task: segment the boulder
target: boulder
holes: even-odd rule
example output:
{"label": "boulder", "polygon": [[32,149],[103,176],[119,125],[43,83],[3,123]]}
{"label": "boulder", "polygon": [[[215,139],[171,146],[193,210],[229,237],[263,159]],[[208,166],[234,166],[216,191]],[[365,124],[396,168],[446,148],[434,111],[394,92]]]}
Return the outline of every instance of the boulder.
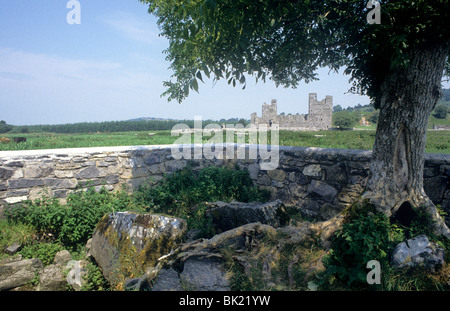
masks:
{"label": "boulder", "polygon": [[158,276],[152,288],[152,291],[182,291],[183,289],[180,278],[178,274],[173,268],[168,268],[170,269],[162,269],[158,274]]}
{"label": "boulder", "polygon": [[[270,226],[259,223],[251,223],[222,233],[214,236],[210,239],[200,239],[183,243],[173,252],[161,259],[161,260],[155,268],[147,270],[145,274],[139,278],[130,279],[126,281],[126,290],[141,290],[164,291],[190,290],[201,291],[205,290],[214,291],[230,290],[229,279],[224,266],[224,260],[222,255],[219,250],[223,248],[238,249],[251,248],[255,240],[259,239],[260,235],[271,234],[275,234],[276,230]],[[182,270],[181,275],[175,270]]]}
{"label": "boulder", "polygon": [[206,258],[192,257],[184,262],[184,268],[180,278],[187,288],[187,290],[204,291],[229,291],[230,287],[229,280],[222,260],[215,258]]}
{"label": "boulder", "polygon": [[396,268],[405,268],[420,267],[434,271],[445,263],[445,251],[435,243],[429,241],[426,235],[420,235],[397,245],[393,251],[392,258],[392,266]]}
{"label": "boulder", "polygon": [[266,224],[276,228],[281,226],[288,222],[289,217],[285,210],[284,204],[279,200],[266,203],[253,202],[249,203],[236,202],[234,201],[229,203],[223,202],[216,202],[209,205],[211,209],[210,211],[213,224],[217,226],[220,232],[226,231],[246,224],[258,222],[262,224]]}
{"label": "boulder", "polygon": [[310,194],[313,198],[317,198],[325,200],[327,202],[332,202],[338,193],[338,191],[334,188],[326,183],[321,181],[313,180],[309,186],[307,191],[309,196]]}
{"label": "boulder", "polygon": [[62,250],[62,251],[57,252],[54,259],[54,263],[58,265],[65,266],[68,262],[72,260],[72,257],[70,253],[66,250]]}
{"label": "boulder", "polygon": [[67,283],[61,270],[61,266],[56,264],[48,266],[44,268],[40,275],[39,284],[36,289],[38,291],[65,291]]}
{"label": "boulder", "polygon": [[144,271],[152,268],[156,266],[159,258],[169,253],[175,249],[184,236],[187,229],[187,224],[185,220],[161,215],[141,214],[130,212],[119,212],[106,215],[101,219],[93,233],[90,252],[102,270],[105,277],[111,284],[115,284],[120,281],[120,277],[116,274],[127,269],[131,262]]}
{"label": "boulder", "polygon": [[0,290],[7,290],[24,285],[33,279],[43,268],[43,264],[41,260],[35,258],[33,259],[21,260],[3,263],[0,263]]}

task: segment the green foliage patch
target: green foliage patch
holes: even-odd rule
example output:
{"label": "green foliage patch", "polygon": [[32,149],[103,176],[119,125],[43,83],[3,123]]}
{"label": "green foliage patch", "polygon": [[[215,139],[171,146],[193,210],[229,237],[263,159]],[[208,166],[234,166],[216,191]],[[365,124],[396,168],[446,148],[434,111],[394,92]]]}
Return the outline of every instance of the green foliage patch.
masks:
{"label": "green foliage patch", "polygon": [[[449,285],[439,281],[435,276],[423,271],[413,270],[409,271],[391,268],[390,263],[390,257],[395,246],[407,239],[423,234],[427,235],[432,241],[436,241],[448,253],[450,249],[450,243],[444,238],[436,237],[432,231],[432,223],[429,215],[419,208],[414,209],[415,214],[409,226],[403,225],[397,221],[375,210],[374,206],[366,202],[359,202],[351,206],[347,211],[346,220],[342,227],[335,235],[332,248],[323,260],[326,270],[319,283],[324,289],[379,290],[442,290]],[[382,275],[381,284],[375,284],[369,285],[366,280],[368,270],[365,265],[372,260],[377,260],[381,266]]]}
{"label": "green foliage patch", "polygon": [[134,195],[137,205],[148,206],[152,212],[172,215],[186,219],[190,228],[203,230],[203,234],[208,236],[212,234],[211,223],[211,219],[206,216],[208,209],[206,203],[218,201],[228,201],[236,200],[242,202],[265,202],[269,199],[270,195],[269,191],[254,186],[248,172],[237,167],[235,169],[218,167],[209,167],[194,171],[193,166],[189,165],[183,169],[169,175],[156,186],[147,185],[141,185]]}
{"label": "green foliage patch", "polygon": [[131,196],[124,191],[121,191],[112,193],[103,188],[98,192],[91,188],[77,191],[68,196],[66,204],[61,204],[58,199],[44,195],[40,198],[33,201],[27,201],[16,207],[7,210],[6,215],[10,222],[27,224],[32,226],[42,235],[50,235],[62,243],[65,247],[73,249],[85,244],[90,237],[98,221],[107,213],[116,211],[135,210],[140,210],[139,207],[134,206]]}

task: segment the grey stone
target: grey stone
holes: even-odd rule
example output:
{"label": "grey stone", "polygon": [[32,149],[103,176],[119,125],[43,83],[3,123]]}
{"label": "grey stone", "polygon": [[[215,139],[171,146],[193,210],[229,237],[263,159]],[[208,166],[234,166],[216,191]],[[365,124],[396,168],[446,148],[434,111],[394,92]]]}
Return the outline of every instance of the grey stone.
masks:
{"label": "grey stone", "polygon": [[20,196],[18,197],[9,197],[4,199],[5,202],[9,204],[14,204],[22,202],[28,199],[28,196]]}
{"label": "grey stone", "polygon": [[25,167],[24,170],[24,177],[27,178],[40,178],[49,176],[54,170],[53,166],[49,164],[45,164],[43,163],[41,164],[37,164],[30,166]]}
{"label": "grey stone", "polygon": [[7,179],[12,178],[10,177],[14,174],[14,170],[12,170],[4,168],[0,168],[0,179]]}
{"label": "grey stone", "polygon": [[162,162],[161,158],[161,154],[159,153],[151,153],[143,157],[143,160],[146,165],[150,165]]}
{"label": "grey stone", "polygon": [[345,165],[342,161],[341,163],[327,168],[326,173],[327,179],[326,177],[327,182],[338,188],[342,189],[343,186],[347,183],[348,179],[347,174],[345,169]]}
{"label": "grey stone", "polygon": [[173,160],[165,162],[165,166],[167,171],[170,172],[174,172],[183,169],[186,165],[187,162],[186,161],[178,160]]}
{"label": "grey stone", "polygon": [[109,184],[115,184],[119,183],[119,179],[118,175],[109,175],[105,177],[105,181]]}
{"label": "grey stone", "polygon": [[33,279],[43,268],[43,264],[41,260],[34,258],[35,259],[30,259],[8,262],[4,264],[0,262],[0,290],[7,290],[24,285]]}
{"label": "grey stone", "polygon": [[392,258],[392,267],[399,268],[422,267],[433,270],[443,265],[445,261],[445,251],[436,244],[430,242],[426,235],[420,235],[397,245],[393,251]]}
{"label": "grey stone", "polygon": [[445,165],[447,166],[443,166],[442,171],[443,169],[443,174],[446,176],[450,177],[450,165]]}
{"label": "grey stone", "polygon": [[98,168],[94,166],[89,166],[81,170],[76,174],[76,178],[79,179],[87,179],[96,178],[100,177],[100,172]]}
{"label": "grey stone", "polygon": [[228,203],[224,202],[216,202],[210,204],[211,209],[210,213],[212,217],[212,221],[221,231],[225,231],[247,224],[257,222],[270,225],[274,227],[279,227],[287,222],[288,218],[284,205],[280,199],[272,202],[266,203],[253,202],[249,203],[235,202]]}
{"label": "grey stone", "polygon": [[314,196],[318,196],[318,197],[323,199],[328,202],[332,202],[336,196],[338,192],[336,189],[324,182],[319,181],[315,180],[312,180],[312,181],[308,188],[308,194],[312,194]]}
{"label": "grey stone", "polygon": [[76,188],[77,184],[77,181],[74,179],[64,179],[50,178],[48,179],[44,179],[43,181],[44,185],[55,189],[72,189]]}
{"label": "grey stone", "polygon": [[158,274],[158,276],[152,288],[152,291],[182,291],[183,289],[180,278],[178,274],[173,268],[168,268],[170,269],[162,269]]}
{"label": "grey stone", "polygon": [[444,193],[449,184],[449,180],[447,177],[443,176],[435,176],[437,177],[428,178],[424,178],[424,189],[426,193],[429,197],[435,204],[439,204],[443,201]]}
{"label": "grey stone", "polygon": [[53,196],[56,198],[63,198],[67,197],[67,195],[68,191],[66,190],[56,190],[53,192]]}
{"label": "grey stone", "polygon": [[307,165],[303,170],[303,175],[313,177],[320,177],[322,174],[322,170],[320,165],[318,164]]}
{"label": "grey stone", "polygon": [[40,179],[28,179],[22,178],[24,179],[19,179],[9,180],[8,182],[10,190],[11,189],[17,189],[30,188],[38,186],[43,186],[44,184],[44,180]]}
{"label": "grey stone", "polygon": [[71,254],[66,250],[62,250],[62,251],[57,252],[54,259],[55,264],[60,265],[66,265],[72,258]]}
{"label": "grey stone", "polygon": [[184,268],[181,277],[182,281],[186,284],[185,290],[204,291],[229,291],[230,289],[229,279],[221,261],[213,258],[190,258],[184,262]]}
{"label": "grey stone", "polygon": [[13,197],[24,196],[29,195],[29,189],[22,189],[20,190],[15,190],[6,192],[5,196],[8,197]]}
{"label": "grey stone", "polygon": [[45,267],[40,275],[39,284],[36,290],[39,291],[65,291],[67,283],[61,270],[61,267],[57,265],[51,265],[46,267]]}
{"label": "grey stone", "polygon": [[267,175],[272,179],[278,181],[284,181],[286,177],[286,173],[282,170],[279,169],[275,170],[269,170],[267,171]]}
{"label": "grey stone", "polygon": [[11,255],[13,255],[19,251],[22,247],[22,245],[18,243],[13,243],[15,244],[11,245],[5,249],[5,253]]}
{"label": "grey stone", "polygon": [[251,179],[256,180],[258,176],[259,172],[259,165],[257,163],[253,163],[248,165],[248,169],[249,175]]}
{"label": "grey stone", "polygon": [[265,175],[261,176],[261,177],[257,179],[257,183],[260,185],[265,186],[269,186],[271,185],[271,181],[269,177],[266,175]]}
{"label": "grey stone", "polygon": [[70,170],[55,170],[54,173],[57,178],[73,178],[74,176],[74,172]]}
{"label": "grey stone", "polygon": [[24,161],[16,161],[12,160],[14,161],[8,161],[4,163],[5,166],[12,167],[23,167],[24,165]]}

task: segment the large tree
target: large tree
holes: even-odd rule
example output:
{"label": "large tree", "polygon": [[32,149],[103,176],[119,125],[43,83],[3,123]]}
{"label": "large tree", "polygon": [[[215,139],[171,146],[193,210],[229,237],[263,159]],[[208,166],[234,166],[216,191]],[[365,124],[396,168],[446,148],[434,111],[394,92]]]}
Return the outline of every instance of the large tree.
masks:
{"label": "large tree", "polygon": [[[162,35],[169,39],[170,45],[166,52],[173,71],[172,80],[164,82],[169,100],[183,101],[191,89],[197,91],[204,76],[216,79],[226,79],[231,85],[241,84],[245,87],[246,80],[252,76],[259,80],[271,79],[278,85],[295,88],[300,82],[308,82],[316,79],[316,70],[321,67],[328,67],[332,70],[343,68],[352,82],[351,91],[369,96],[375,106],[380,112],[367,187],[363,196],[389,216],[406,203],[416,208],[425,208],[436,222],[436,232],[450,237],[449,231],[436,209],[425,193],[423,187],[423,177],[425,146],[428,119],[441,95],[441,83],[444,73],[448,75],[450,66],[448,60],[450,49],[450,4],[448,0],[400,0],[394,1],[334,0],[139,0],[149,4],[149,12],[157,17]],[[381,20],[373,20],[374,15],[381,8]]]}

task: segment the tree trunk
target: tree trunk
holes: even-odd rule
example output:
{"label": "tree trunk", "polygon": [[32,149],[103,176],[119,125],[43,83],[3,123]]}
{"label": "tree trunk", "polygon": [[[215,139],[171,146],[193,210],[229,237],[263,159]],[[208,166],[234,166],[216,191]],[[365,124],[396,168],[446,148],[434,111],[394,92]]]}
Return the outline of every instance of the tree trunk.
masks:
{"label": "tree trunk", "polygon": [[423,188],[423,177],[426,134],[429,117],[441,95],[441,82],[445,64],[449,50],[447,46],[434,46],[411,51],[410,62],[406,68],[392,70],[384,81],[381,90],[380,113],[373,151],[369,177],[363,198],[367,199],[376,206],[378,210],[389,216],[394,215],[405,202],[416,208],[425,208],[435,222],[435,232],[450,237],[450,232]]}

